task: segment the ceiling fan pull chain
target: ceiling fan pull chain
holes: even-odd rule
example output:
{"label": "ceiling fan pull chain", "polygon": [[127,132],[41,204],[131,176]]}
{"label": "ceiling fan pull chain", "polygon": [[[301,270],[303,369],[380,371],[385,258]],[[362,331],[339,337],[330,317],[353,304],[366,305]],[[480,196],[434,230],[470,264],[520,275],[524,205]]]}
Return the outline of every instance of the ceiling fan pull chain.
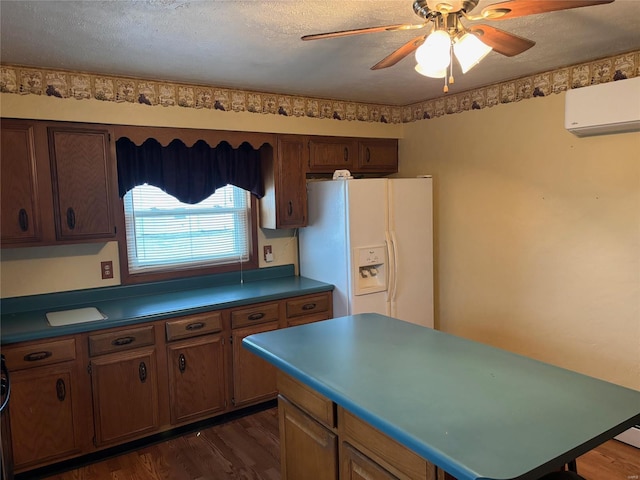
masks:
{"label": "ceiling fan pull chain", "polygon": [[453,46],[453,42],[451,42],[450,49],[450,57],[451,61],[450,62],[450,71],[449,84],[454,84],[453,69]]}

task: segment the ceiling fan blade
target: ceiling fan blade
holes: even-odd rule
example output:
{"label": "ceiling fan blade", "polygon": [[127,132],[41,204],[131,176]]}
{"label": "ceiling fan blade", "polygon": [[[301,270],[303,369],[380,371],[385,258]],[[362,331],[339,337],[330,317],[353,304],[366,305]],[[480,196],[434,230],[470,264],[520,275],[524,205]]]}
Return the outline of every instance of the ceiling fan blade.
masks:
{"label": "ceiling fan blade", "polygon": [[407,56],[415,51],[418,47],[424,43],[426,36],[422,35],[414,38],[373,66],[372,65],[371,70],[376,70],[393,66],[394,65]]}
{"label": "ceiling fan blade", "polygon": [[300,37],[304,41],[339,37],[362,34],[373,33],[385,31],[393,31],[419,29],[422,28],[426,25],[426,22],[422,24],[403,24],[389,25],[374,27],[369,27],[358,29],[339,31],[307,35]]}
{"label": "ceiling fan blade", "polygon": [[510,0],[485,7],[480,14],[486,19],[495,20],[509,19],[518,17],[555,11],[611,3],[615,0]]}
{"label": "ceiling fan blade", "polygon": [[509,57],[517,55],[527,50],[535,45],[535,42],[502,30],[486,25],[474,25],[466,29],[469,31],[476,34],[482,42],[491,47],[498,53]]}

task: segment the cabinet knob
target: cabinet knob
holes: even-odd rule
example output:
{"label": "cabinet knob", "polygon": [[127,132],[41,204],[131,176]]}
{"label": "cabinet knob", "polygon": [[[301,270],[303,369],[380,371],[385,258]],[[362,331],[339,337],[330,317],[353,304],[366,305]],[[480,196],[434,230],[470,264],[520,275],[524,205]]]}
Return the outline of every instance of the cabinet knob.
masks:
{"label": "cabinet knob", "polygon": [[250,320],[258,320],[262,319],[265,315],[263,312],[259,312],[249,315],[248,318]]}
{"label": "cabinet knob", "polygon": [[312,310],[316,308],[316,303],[309,303],[302,306],[302,310],[307,311]]}
{"label": "cabinet knob", "polygon": [[288,214],[290,217],[293,213],[293,205],[291,201],[289,201],[288,204],[288,209],[287,207]]}
{"label": "cabinet knob", "polygon": [[344,147],[343,157],[345,162],[348,162],[349,158],[349,152],[348,147]]}
{"label": "cabinet knob", "polygon": [[25,232],[28,231],[29,225],[28,212],[24,209],[20,209],[18,217],[19,224],[21,231]]}
{"label": "cabinet knob", "polygon": [[147,378],[147,368],[145,363],[144,362],[140,362],[139,367],[139,376],[141,383],[145,383],[145,382]]}
{"label": "cabinet knob", "polygon": [[371,155],[369,147],[367,147],[365,153],[365,158],[367,163],[369,163],[371,158]]}
{"label": "cabinet knob", "polygon": [[68,228],[72,230],[75,229],[76,222],[75,213],[73,209],[74,208],[69,207],[66,212],[67,222],[67,224]]}
{"label": "cabinet knob", "polygon": [[186,359],[184,355],[185,354],[180,354],[178,360],[178,367],[180,372],[183,373],[186,369]]}
{"label": "cabinet knob", "polygon": [[56,383],[56,391],[57,397],[60,402],[64,401],[66,397],[66,387],[65,383],[63,379],[59,378]]}

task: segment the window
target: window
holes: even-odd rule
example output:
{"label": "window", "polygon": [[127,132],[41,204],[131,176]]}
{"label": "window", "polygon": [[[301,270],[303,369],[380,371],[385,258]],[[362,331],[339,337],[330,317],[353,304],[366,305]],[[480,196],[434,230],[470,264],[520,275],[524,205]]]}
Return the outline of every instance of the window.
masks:
{"label": "window", "polygon": [[138,186],[127,192],[123,198],[129,275],[214,267],[235,266],[225,270],[238,269],[241,262],[249,262],[253,256],[253,232],[256,223],[252,221],[252,202],[249,192],[231,185],[218,188],[213,195],[195,205],[183,203],[156,187],[145,184]]}

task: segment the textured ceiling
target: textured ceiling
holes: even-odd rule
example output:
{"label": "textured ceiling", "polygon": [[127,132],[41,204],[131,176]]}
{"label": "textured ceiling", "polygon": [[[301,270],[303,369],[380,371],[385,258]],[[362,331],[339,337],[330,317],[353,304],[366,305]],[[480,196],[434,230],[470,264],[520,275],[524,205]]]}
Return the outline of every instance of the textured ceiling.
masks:
{"label": "textured ceiling", "polygon": [[[327,0],[251,1],[229,0],[189,1],[185,0],[89,1],[14,1],[0,0],[0,59],[1,63],[208,85],[230,88],[393,105],[404,105],[441,96],[443,82],[416,74],[412,56],[385,70],[371,71],[370,67],[423,31],[397,31],[304,42],[299,37],[307,34],[399,23],[422,23],[412,10],[412,0]],[[456,80],[449,92],[457,92],[634,50],[640,49],[640,0],[617,0],[613,3],[487,23],[538,43],[530,50],[511,58],[492,52],[477,66],[465,75],[454,69]],[[481,0],[475,11],[500,0]]]}

